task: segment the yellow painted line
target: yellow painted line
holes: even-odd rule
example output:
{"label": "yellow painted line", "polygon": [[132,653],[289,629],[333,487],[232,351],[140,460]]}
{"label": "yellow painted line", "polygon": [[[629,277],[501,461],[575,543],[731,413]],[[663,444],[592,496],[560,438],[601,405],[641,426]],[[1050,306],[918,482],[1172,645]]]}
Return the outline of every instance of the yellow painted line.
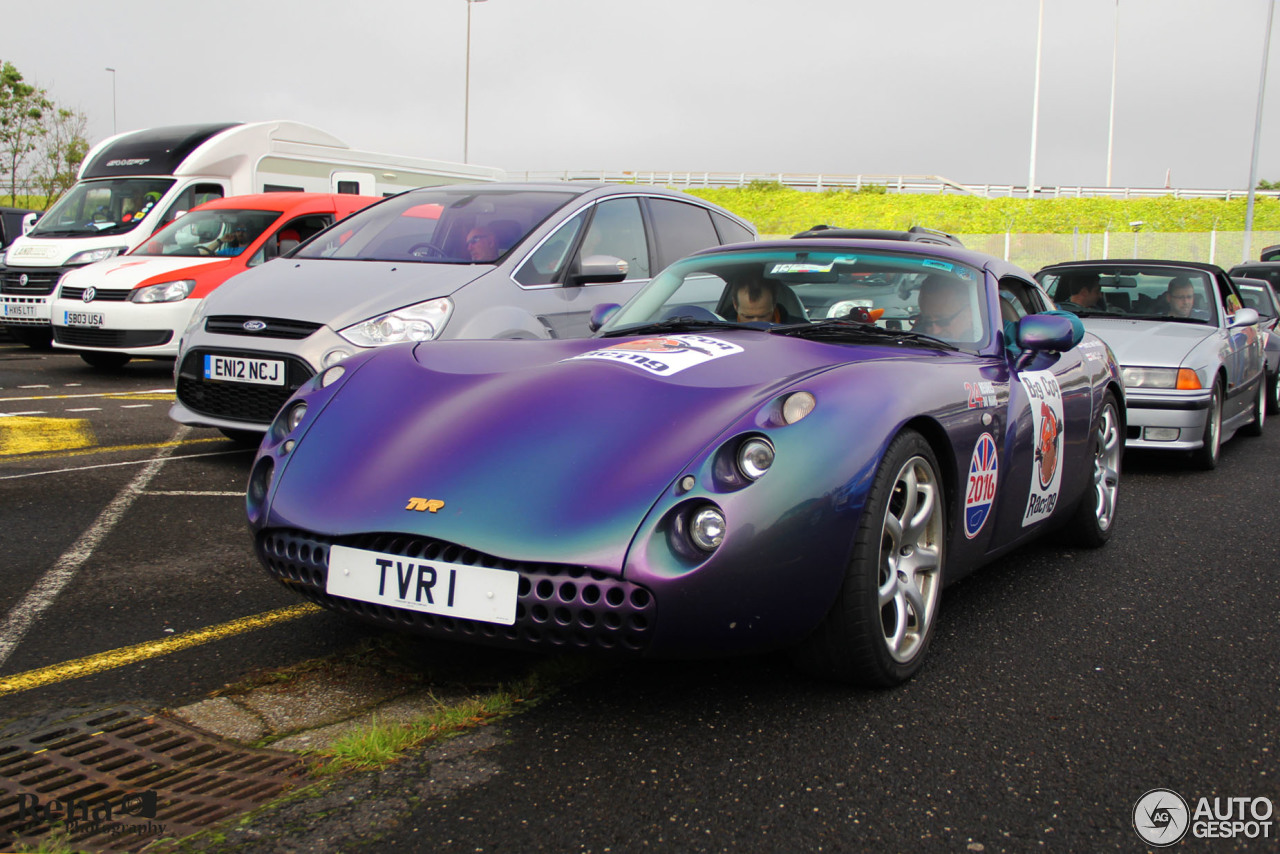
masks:
{"label": "yellow painted line", "polygon": [[93,446],[95,439],[88,420],[26,416],[15,416],[0,419],[0,456],[22,455],[78,449]]}
{"label": "yellow painted line", "polygon": [[165,655],[303,617],[324,609],[308,602],[281,609],[247,617],[203,629],[186,632],[167,638],[146,642],[0,678],[0,697],[94,674]]}
{"label": "yellow painted line", "polygon": [[[214,438],[205,438],[126,445],[100,446],[79,450],[70,450],[35,454],[25,459],[54,459],[66,457],[74,457],[106,453],[145,450],[152,450],[174,446],[182,446],[204,444],[215,442],[227,442],[225,438],[220,437]],[[0,419],[0,429],[6,422],[19,419]],[[0,444],[0,456],[7,455]]]}

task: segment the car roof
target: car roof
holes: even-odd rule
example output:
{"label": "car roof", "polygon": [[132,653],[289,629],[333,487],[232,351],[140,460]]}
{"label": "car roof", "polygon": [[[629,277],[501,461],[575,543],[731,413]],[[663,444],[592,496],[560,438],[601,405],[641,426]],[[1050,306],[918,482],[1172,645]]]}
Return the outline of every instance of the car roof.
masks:
{"label": "car roof", "polygon": [[962,247],[963,243],[953,235],[940,231],[919,226],[913,226],[905,231],[881,229],[854,229],[840,228],[822,224],[818,224],[798,234],[793,235],[793,239],[819,238],[858,239],[871,239],[920,242]]}
{"label": "car roof", "polygon": [[1219,265],[1201,262],[1163,259],[1098,259],[1095,260],[1060,262],[1044,266],[1037,273],[1049,271],[1101,268],[1111,269],[1120,268],[1134,268],[1134,269],[1159,267],[1163,268],[1176,267],[1189,268],[1211,273],[1226,273]]}
{"label": "car roof", "polygon": [[1273,270],[1280,269],[1280,261],[1258,261],[1257,260],[1241,262],[1232,266],[1229,270],[1246,269]]}
{"label": "car roof", "polygon": [[361,206],[380,201],[382,197],[329,193],[287,192],[268,193],[237,195],[211,200],[191,209],[204,210],[222,209],[276,211],[288,212],[300,207],[314,206],[320,209],[347,207],[354,203]]}
{"label": "car roof", "polygon": [[918,254],[960,262],[976,268],[990,270],[995,276],[1014,275],[1030,278],[1031,274],[1018,266],[997,257],[963,247],[898,239],[837,238],[823,237],[778,239],[747,243],[728,244],[717,247],[710,247],[691,254],[695,256],[759,250],[777,250],[794,253],[799,247],[836,252],[847,252],[853,249],[877,250],[887,252]]}

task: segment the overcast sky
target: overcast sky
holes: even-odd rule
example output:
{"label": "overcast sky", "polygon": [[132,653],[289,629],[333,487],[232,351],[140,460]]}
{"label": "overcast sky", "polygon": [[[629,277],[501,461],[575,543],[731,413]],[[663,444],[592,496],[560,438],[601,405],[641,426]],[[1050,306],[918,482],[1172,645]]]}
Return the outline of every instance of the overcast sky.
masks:
{"label": "overcast sky", "polygon": [[[1038,0],[509,0],[485,0],[472,5],[469,160],[510,170],[589,170],[938,174],[963,183],[1026,184],[1030,166]],[[223,0],[199,5],[181,0],[62,0],[55,4],[9,1],[0,20],[0,54],[59,103],[87,113],[91,142],[112,134],[112,76],[115,67],[118,130],[198,122],[291,119],[318,126],[359,149],[448,160],[462,160],[467,0]],[[1269,0],[1120,0],[1113,185],[1192,187],[1247,187]],[[1104,186],[1117,0],[1045,0],[1036,184]],[[1258,177],[1280,180],[1280,66],[1273,38]]]}

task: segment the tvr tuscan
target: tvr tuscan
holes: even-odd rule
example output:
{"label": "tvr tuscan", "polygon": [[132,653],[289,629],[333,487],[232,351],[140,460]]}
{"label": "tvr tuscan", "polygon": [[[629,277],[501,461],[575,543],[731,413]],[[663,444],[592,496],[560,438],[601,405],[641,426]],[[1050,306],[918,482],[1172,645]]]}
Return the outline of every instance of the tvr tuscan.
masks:
{"label": "tvr tuscan", "polygon": [[360,354],[320,372],[286,404],[263,440],[245,497],[258,555],[270,574],[311,600],[345,614],[458,640],[527,647],[614,649],[663,657],[788,648],[811,673],[879,687],[904,681],[919,670],[934,631],[945,584],[1058,527],[1079,545],[1101,546],[1114,530],[1124,429],[1124,390],[1109,348],[1053,307],[1030,274],[995,258],[960,248],[918,242],[815,237],[706,249],[668,267],[623,306],[597,306],[595,339],[541,341],[453,341],[400,345]]}

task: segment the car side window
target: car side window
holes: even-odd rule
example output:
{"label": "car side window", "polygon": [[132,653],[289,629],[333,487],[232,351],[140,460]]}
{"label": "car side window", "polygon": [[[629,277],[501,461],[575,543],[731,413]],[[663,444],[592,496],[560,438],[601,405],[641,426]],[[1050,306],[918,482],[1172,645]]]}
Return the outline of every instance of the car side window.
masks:
{"label": "car side window", "polygon": [[712,219],[719,236],[721,244],[744,242],[751,242],[755,240],[755,234],[749,229],[738,222],[717,212],[712,211]]}
{"label": "car side window", "polygon": [[1016,321],[1029,314],[1035,314],[1048,310],[1048,305],[1038,287],[1013,276],[1004,276],[999,283],[999,291],[1001,315],[1002,322]]}
{"label": "car side window", "polygon": [[247,266],[254,266],[286,253],[333,223],[334,219],[333,214],[310,214],[294,218],[283,225],[272,235],[249,262]]}
{"label": "car side window", "polygon": [[157,230],[172,221],[179,215],[185,213],[193,208],[205,203],[225,196],[225,191],[221,184],[205,183],[191,185],[183,190],[156,225]]}
{"label": "car side window", "polygon": [[626,261],[628,265],[627,280],[650,278],[650,267],[647,238],[638,202],[636,198],[607,199],[596,205],[578,254],[579,259],[595,255],[610,255]]}
{"label": "car side window", "polygon": [[658,269],[662,269],[674,262],[698,250],[717,245],[722,242],[708,210],[699,206],[669,199],[649,198],[648,203],[654,229],[654,240],[657,253]]}
{"label": "car side window", "polygon": [[519,268],[513,276],[520,285],[531,286],[553,284],[559,280],[567,258],[587,218],[587,211],[575,216],[563,225],[541,243]]}
{"label": "car side window", "polygon": [[1242,302],[1235,288],[1234,283],[1230,281],[1229,277],[1219,276],[1213,276],[1218,286],[1223,306],[1226,308],[1226,313],[1233,314],[1242,307]]}

